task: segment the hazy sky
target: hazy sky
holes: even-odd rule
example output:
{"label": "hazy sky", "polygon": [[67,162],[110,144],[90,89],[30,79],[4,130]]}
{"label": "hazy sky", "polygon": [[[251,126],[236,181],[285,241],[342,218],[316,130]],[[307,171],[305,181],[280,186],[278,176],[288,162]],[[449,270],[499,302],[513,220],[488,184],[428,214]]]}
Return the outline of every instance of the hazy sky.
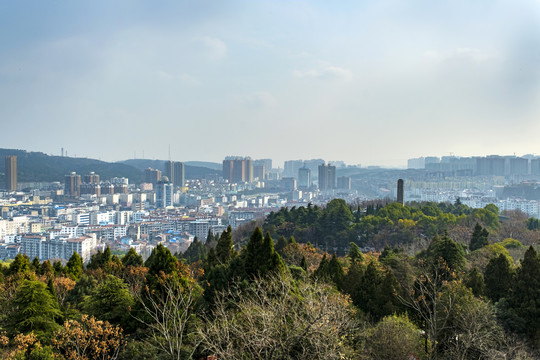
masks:
{"label": "hazy sky", "polygon": [[202,1],[18,1],[0,0],[0,147],[17,148],[59,155],[62,146],[72,155],[113,160],[144,157],[166,159],[170,143],[172,160],[203,160],[220,162],[226,155],[248,155],[254,158],[270,157],[276,160],[318,158],[346,161],[351,164],[405,166],[407,158],[425,155],[471,155],[540,153],[540,1],[429,0],[279,1]]}

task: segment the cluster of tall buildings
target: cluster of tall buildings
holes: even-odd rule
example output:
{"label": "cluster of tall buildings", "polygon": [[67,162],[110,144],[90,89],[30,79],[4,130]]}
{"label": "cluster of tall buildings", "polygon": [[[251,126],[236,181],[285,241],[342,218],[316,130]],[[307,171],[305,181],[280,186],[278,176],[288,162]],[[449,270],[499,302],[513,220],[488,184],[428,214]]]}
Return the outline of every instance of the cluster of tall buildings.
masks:
{"label": "cluster of tall buildings", "polygon": [[156,208],[164,208],[173,207],[174,185],[173,183],[169,181],[168,177],[165,176],[159,181],[155,185],[156,200],[155,204]]}
{"label": "cluster of tall buildings", "polygon": [[[314,159],[312,160],[293,160],[285,161],[283,172],[280,174],[283,190],[291,191],[296,189],[305,190],[312,189],[314,180],[318,181],[318,189],[322,191],[327,191],[337,189],[351,190],[351,178],[346,176],[336,177],[336,165],[327,164],[321,159]],[[258,180],[278,180],[270,177],[268,171],[271,170],[272,163],[271,159],[252,160],[250,157],[227,157],[223,162],[223,178],[231,183],[243,183]]]}
{"label": "cluster of tall buildings", "polygon": [[94,195],[98,196],[112,194],[127,194],[128,190],[129,180],[126,178],[120,178],[116,177],[104,182],[100,182],[100,176],[94,172],[91,172],[83,177],[75,172],[72,172],[64,177],[64,195],[68,196],[77,197],[84,195]]}
{"label": "cluster of tall buildings", "polygon": [[[249,157],[226,157],[223,161],[223,178],[228,181],[232,183],[236,183],[249,182],[253,181],[253,160]],[[264,168],[262,171],[264,172]]]}
{"label": "cluster of tall buildings", "polygon": [[499,176],[522,175],[540,175],[540,158],[530,156],[526,157],[506,156],[501,156],[494,155],[483,157],[467,157],[445,156],[441,158],[437,157],[421,157],[408,160],[408,169],[425,169],[429,171],[436,172],[451,173],[457,176]]}
{"label": "cluster of tall buildings", "polygon": [[260,159],[256,160],[253,160],[253,180],[257,180],[261,181],[267,179],[267,177],[271,174],[272,168],[272,159]]}
{"label": "cluster of tall buildings", "polygon": [[168,208],[173,206],[174,200],[174,191],[179,188],[182,189],[185,185],[185,166],[183,162],[171,161],[165,161],[165,174],[163,175],[160,169],[147,168],[145,171],[146,182],[152,185],[156,195],[156,208]]}
{"label": "cluster of tall buildings", "polygon": [[322,159],[313,159],[309,160],[288,160],[284,162],[283,176],[292,177],[296,177],[299,173],[299,169],[306,168],[310,169],[311,173],[313,174],[317,173],[319,165],[326,162]]}

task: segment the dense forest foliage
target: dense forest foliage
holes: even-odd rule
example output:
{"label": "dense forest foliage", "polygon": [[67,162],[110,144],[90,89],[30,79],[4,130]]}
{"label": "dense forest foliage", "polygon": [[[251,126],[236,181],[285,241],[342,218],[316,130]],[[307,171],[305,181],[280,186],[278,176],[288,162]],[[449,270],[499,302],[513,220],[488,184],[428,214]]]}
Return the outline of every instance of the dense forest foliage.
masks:
{"label": "dense forest foliage", "polygon": [[468,245],[476,223],[484,227],[489,234],[490,239],[502,241],[506,238],[515,238],[526,244],[531,244],[539,238],[538,230],[540,226],[535,218],[528,220],[525,214],[517,212],[509,212],[501,216],[497,207],[491,204],[482,209],[474,209],[462,204],[458,200],[455,204],[443,203],[414,203],[409,206],[405,206],[395,203],[372,202],[354,206],[346,204],[344,200],[334,199],[323,208],[312,206],[288,209],[284,208],[270,214],[264,222],[264,230],[269,232],[275,238],[283,236],[288,238],[292,236],[300,243],[311,243],[330,252],[335,252],[339,255],[344,255],[352,241],[362,248],[370,248],[381,251],[384,247],[403,247],[414,253],[426,247],[433,236],[447,233],[454,240]]}
{"label": "dense forest foliage", "polygon": [[[517,213],[499,214],[496,207],[475,210],[460,204],[415,204],[406,207],[396,204],[369,204],[365,207],[351,207],[341,200],[334,200],[323,208],[312,207],[281,210],[269,216],[264,223],[265,232],[259,227],[252,228],[240,247],[232,240],[239,236],[229,228],[217,237],[210,233],[204,242],[196,239],[184,254],[173,254],[164,246],[158,244],[146,262],[132,249],[122,257],[112,255],[109,248],[94,255],[85,267],[77,253],[65,264],[34,259],[20,255],[0,270],[0,346],[2,358],[11,359],[239,359],[409,359],[412,354],[418,359],[534,359],[540,357],[540,257],[534,246],[539,230],[536,222]],[[381,252],[363,252],[362,247],[383,245]],[[347,250],[342,255],[325,250],[341,247]]]}

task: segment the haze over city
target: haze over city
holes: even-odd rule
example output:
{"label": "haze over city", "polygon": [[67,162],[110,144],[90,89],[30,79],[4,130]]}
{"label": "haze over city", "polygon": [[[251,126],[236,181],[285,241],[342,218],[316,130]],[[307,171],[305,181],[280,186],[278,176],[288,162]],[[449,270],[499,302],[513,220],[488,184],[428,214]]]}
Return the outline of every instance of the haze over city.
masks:
{"label": "haze over city", "polygon": [[381,0],[364,2],[286,1],[241,1],[153,2],[147,1],[39,2],[27,3],[3,1],[0,5],[0,137],[1,146],[58,154],[63,146],[72,155],[112,161],[138,157],[167,159],[170,143],[172,160],[220,161],[227,155],[247,155],[257,158],[272,158],[278,163],[288,159],[319,158],[341,160],[351,164],[395,166],[405,167],[407,159],[424,155],[450,155],[524,154],[537,152],[539,104],[540,5],[539,1],[459,1],[449,2]]}

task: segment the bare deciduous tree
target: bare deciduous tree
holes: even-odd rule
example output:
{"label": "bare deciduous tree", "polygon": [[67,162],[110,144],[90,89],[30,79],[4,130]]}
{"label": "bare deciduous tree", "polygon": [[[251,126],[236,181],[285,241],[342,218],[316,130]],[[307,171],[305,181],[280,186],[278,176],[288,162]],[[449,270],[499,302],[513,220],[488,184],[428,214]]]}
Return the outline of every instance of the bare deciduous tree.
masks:
{"label": "bare deciduous tree", "polygon": [[494,351],[499,348],[504,336],[503,330],[497,323],[493,308],[488,304],[480,300],[473,298],[469,298],[460,306],[459,310],[455,312],[455,316],[453,322],[453,334],[449,339],[445,353],[447,357],[458,360],[493,358]]}
{"label": "bare deciduous tree", "polygon": [[60,306],[64,306],[65,304],[66,298],[71,290],[72,290],[76,283],[75,281],[68,277],[61,276],[54,279],[53,281],[54,287],[56,294],[57,299]]}
{"label": "bare deciduous tree", "polygon": [[436,358],[441,339],[443,333],[448,331],[450,324],[450,320],[456,305],[457,295],[457,291],[460,285],[444,260],[439,259],[438,264],[432,267],[427,266],[419,275],[410,290],[408,296],[398,296],[401,302],[413,310],[416,315],[421,319],[424,325],[425,337],[425,351],[430,359]]}
{"label": "bare deciduous tree", "polygon": [[167,354],[172,359],[178,360],[185,357],[190,358],[196,347],[192,342],[196,333],[196,329],[190,326],[194,316],[195,284],[192,279],[182,279],[173,274],[167,275],[162,273],[159,279],[159,290],[151,290],[148,286],[137,296],[144,311],[143,315],[135,318],[150,330],[150,344]]}
{"label": "bare deciduous tree", "polygon": [[349,342],[357,327],[348,298],[340,294],[329,286],[313,283],[300,283],[295,285],[288,279],[277,277],[269,280],[256,279],[247,292],[236,289],[221,294],[212,314],[204,319],[206,323],[199,330],[204,350],[208,355],[216,355],[221,359],[341,359],[352,358],[352,349]]}

